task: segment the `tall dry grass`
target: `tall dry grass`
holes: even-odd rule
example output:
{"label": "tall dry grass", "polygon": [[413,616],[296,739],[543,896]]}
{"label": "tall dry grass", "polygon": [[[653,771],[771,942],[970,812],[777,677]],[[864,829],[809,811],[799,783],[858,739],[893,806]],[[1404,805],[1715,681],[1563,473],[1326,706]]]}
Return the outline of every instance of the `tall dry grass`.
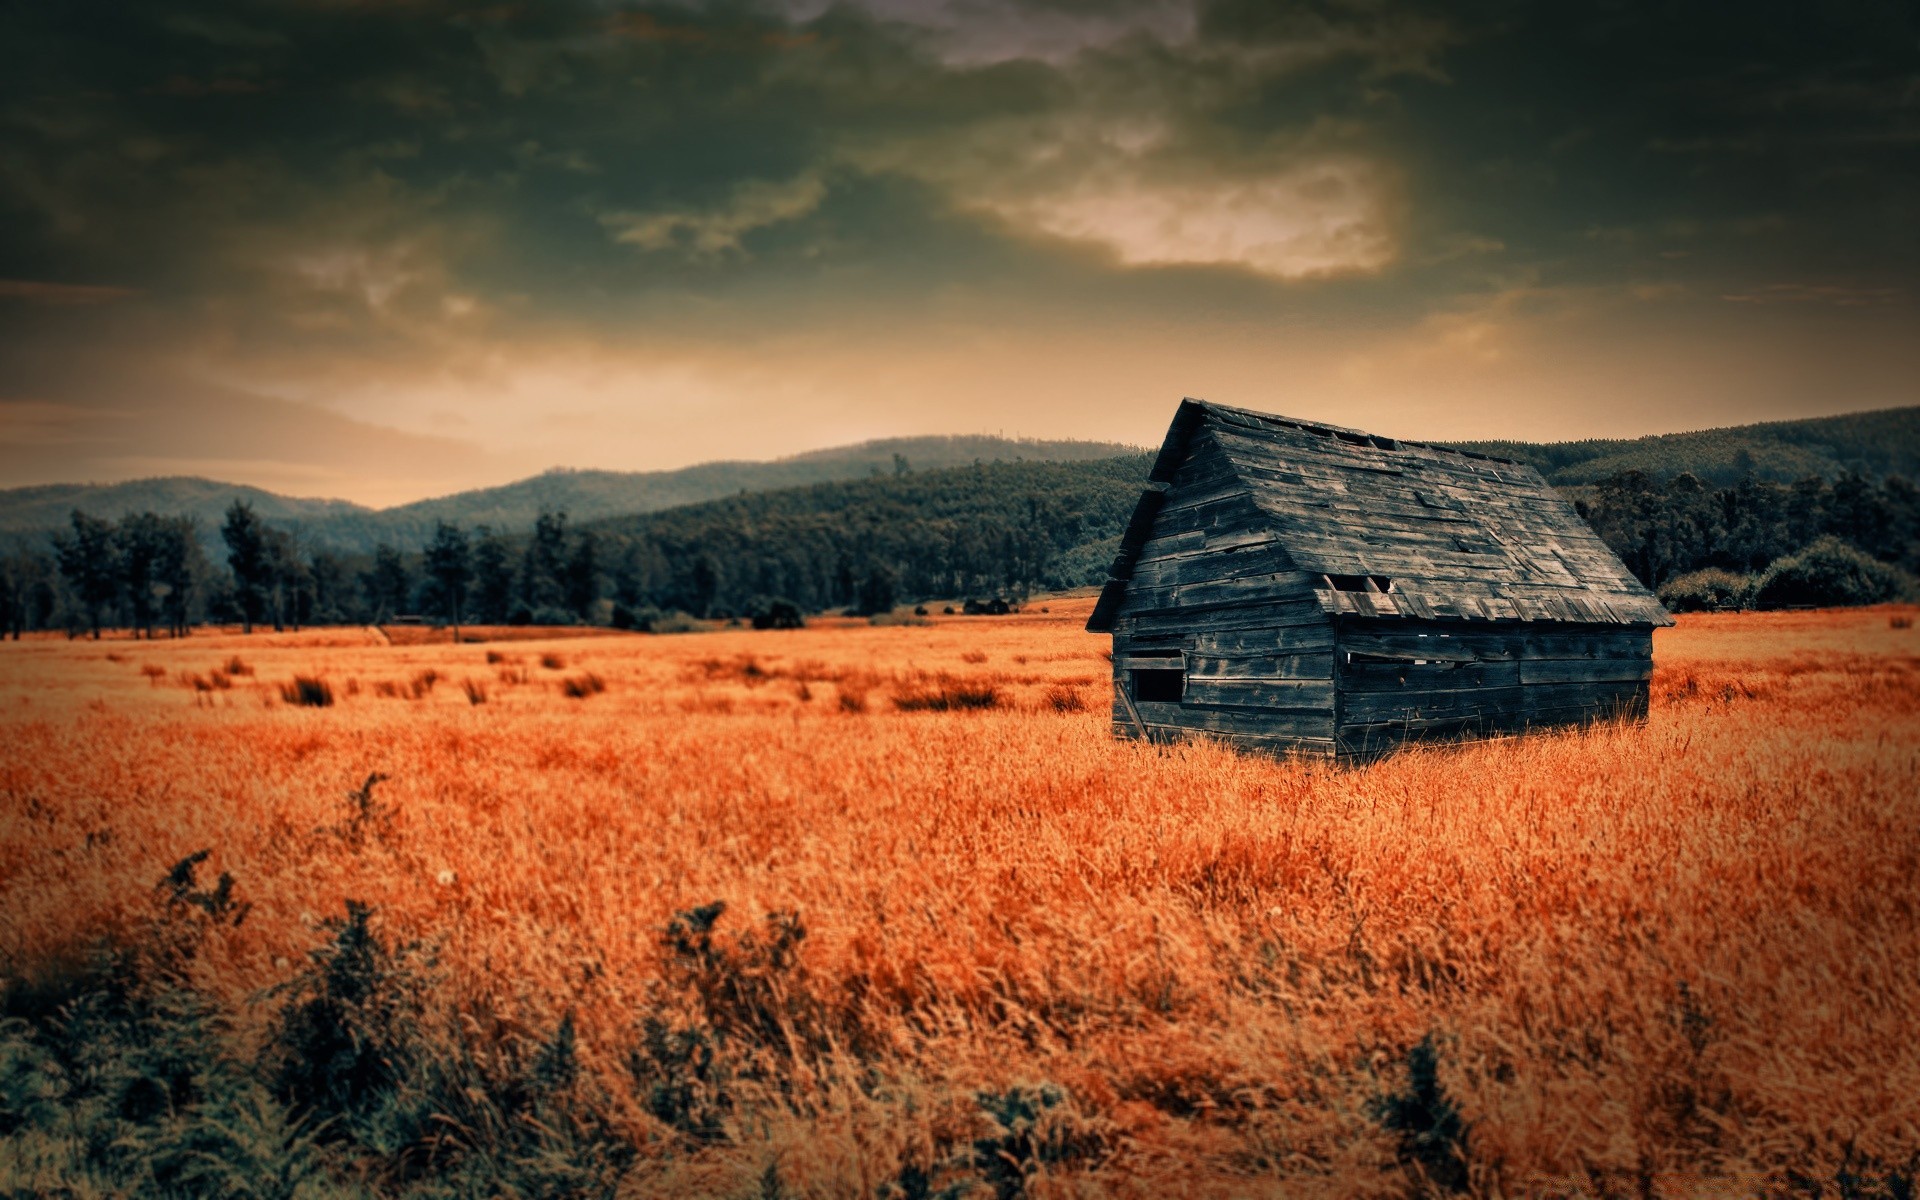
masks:
{"label": "tall dry grass", "polygon": [[[389,944],[425,944],[434,1006],[490,1038],[567,1024],[595,1114],[638,1153],[621,1171],[632,1194],[916,1194],[1367,1195],[1461,1188],[1478,1195],[1893,1194],[1920,1162],[1920,822],[1920,640],[1882,611],[1691,616],[1658,635],[1650,722],[1405,754],[1359,769],[1241,757],[1208,743],[1152,749],[1108,738],[1106,640],[1079,632],[1086,605],[1052,602],[1049,616],[567,642],[565,671],[500,671],[483,646],[359,644],[342,634],[141,644],[114,661],[89,644],[45,640],[0,646],[0,958],[12,986],[138,925],[168,867],[204,847],[249,908],[245,921],[213,929],[186,969],[247,1037],[265,1036],[272,1016],[258,998],[296,972],[353,900]],[[255,670],[210,693],[167,681],[204,675],[238,651]],[[425,673],[488,680],[486,699],[408,685]],[[297,677],[327,682],[332,707],[287,705],[279,691]],[[707,1071],[687,1075],[691,1037],[715,1051]]]}

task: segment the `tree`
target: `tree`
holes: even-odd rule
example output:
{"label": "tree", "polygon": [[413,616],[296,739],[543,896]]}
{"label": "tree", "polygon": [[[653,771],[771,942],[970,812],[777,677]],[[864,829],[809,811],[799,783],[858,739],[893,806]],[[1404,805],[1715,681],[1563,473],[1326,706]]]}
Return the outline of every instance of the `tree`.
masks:
{"label": "tree", "polygon": [[514,579],[507,544],[484,525],[477,528],[478,541],[473,550],[473,613],[482,623],[503,624],[508,620],[512,608]]}
{"label": "tree", "polygon": [[115,527],[111,522],[90,516],[76,509],[71,514],[72,535],[56,539],[56,550],[59,569],[84,611],[94,639],[100,636],[102,610],[118,598],[122,579]]}
{"label": "tree", "polygon": [[265,551],[265,587],[268,606],[275,631],[281,631],[288,622],[297,630],[301,622],[302,612],[311,608],[311,583],[294,537],[285,530],[265,528],[263,532]]}
{"label": "tree", "polygon": [[172,536],[165,519],[149,511],[125,516],[116,531],[116,539],[131,621],[136,633],[151,640],[159,602],[157,592],[160,561]]}
{"label": "tree", "polygon": [[234,577],[236,603],[242,618],[243,632],[250,635],[254,624],[261,617],[272,581],[273,567],[267,543],[266,526],[254,513],[251,505],[235,499],[226,511],[220,534],[228,547],[228,561]]}
{"label": "tree", "polygon": [[566,595],[565,580],[567,553],[566,512],[542,512],[537,517],[533,533],[527,547],[522,574],[522,600],[530,610],[557,607],[563,603]]}
{"label": "tree", "polygon": [[19,640],[24,622],[26,591],[26,580],[15,556],[0,561],[0,638],[4,638],[10,631],[15,641]]}
{"label": "tree", "polygon": [[894,608],[896,600],[896,589],[893,573],[883,565],[877,565],[870,570],[860,586],[857,608],[859,615],[875,615],[889,612]]}
{"label": "tree", "polygon": [[435,534],[425,551],[425,570],[438,586],[440,599],[453,630],[454,640],[459,643],[461,614],[467,586],[472,574],[471,553],[466,535],[456,526],[443,520],[437,523]]}
{"label": "tree", "polygon": [[565,572],[566,601],[569,608],[583,621],[591,621],[593,607],[599,598],[599,582],[596,558],[597,547],[594,535],[588,532],[579,538],[572,554],[568,559]]}
{"label": "tree", "polygon": [[720,585],[718,567],[710,556],[703,554],[696,558],[690,569],[688,598],[690,611],[696,616],[704,618],[710,614],[718,594]]}
{"label": "tree", "polygon": [[389,544],[380,543],[376,548],[372,567],[361,575],[362,583],[375,624],[383,623],[399,613],[405,606],[409,595],[410,581],[405,565],[396,549]]}
{"label": "tree", "polygon": [[346,565],[333,553],[323,549],[315,551],[310,557],[308,569],[312,600],[311,618],[314,623],[341,624],[349,619],[348,615],[354,603]]}
{"label": "tree", "polygon": [[191,604],[198,583],[206,569],[205,556],[198,539],[196,521],[190,516],[160,518],[162,536],[153,570],[155,583],[161,594],[161,608],[168,624],[170,637],[187,637]]}

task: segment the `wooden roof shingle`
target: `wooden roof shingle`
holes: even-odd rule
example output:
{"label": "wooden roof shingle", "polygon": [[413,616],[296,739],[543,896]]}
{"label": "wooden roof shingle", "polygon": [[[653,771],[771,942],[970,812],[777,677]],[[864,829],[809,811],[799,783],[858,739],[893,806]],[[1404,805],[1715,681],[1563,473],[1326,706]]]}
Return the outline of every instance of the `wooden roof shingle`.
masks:
{"label": "wooden roof shingle", "polygon": [[[1329,576],[1376,576],[1392,580],[1386,593],[1318,591],[1324,611],[1368,616],[1625,625],[1670,625],[1672,618],[1577,512],[1532,467],[1502,459],[1190,399],[1180,405],[1149,477],[1155,484],[1170,485],[1196,436],[1210,435],[1299,569]],[[1136,510],[1088,629],[1110,630],[1164,494],[1153,488]]]}

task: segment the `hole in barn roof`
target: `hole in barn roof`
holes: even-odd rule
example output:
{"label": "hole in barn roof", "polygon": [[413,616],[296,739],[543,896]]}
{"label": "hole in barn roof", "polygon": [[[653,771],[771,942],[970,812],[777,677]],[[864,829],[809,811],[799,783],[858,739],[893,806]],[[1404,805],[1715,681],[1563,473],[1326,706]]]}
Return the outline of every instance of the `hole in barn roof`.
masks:
{"label": "hole in barn roof", "polygon": [[1386,593],[1393,591],[1393,582],[1391,578],[1383,575],[1362,575],[1329,573],[1322,576],[1332,590],[1347,592],[1369,592]]}

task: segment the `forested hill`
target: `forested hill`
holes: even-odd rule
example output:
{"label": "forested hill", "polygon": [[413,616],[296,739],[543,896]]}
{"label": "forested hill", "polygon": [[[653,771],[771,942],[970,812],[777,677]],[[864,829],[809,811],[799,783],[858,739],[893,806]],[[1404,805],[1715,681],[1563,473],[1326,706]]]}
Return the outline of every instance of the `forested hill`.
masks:
{"label": "forested hill", "polygon": [[236,499],[251,505],[257,516],[279,526],[314,528],[336,520],[353,520],[372,516],[375,511],[343,500],[290,498],[263,489],[191,477],[160,477],[109,485],[59,484],[0,490],[0,533],[34,532],[64,528],[73,509],[113,519],[130,512],[152,512],[168,515],[189,515],[197,518],[203,529],[217,530],[222,512]]}
{"label": "forested hill", "polygon": [[489,525],[500,531],[524,532],[541,512],[566,512],[576,521],[659,510],[733,494],[963,465],[976,461],[1087,461],[1135,452],[1137,447],[1094,441],[1009,439],[985,435],[887,439],[816,451],[773,461],[723,461],[652,473],[560,469],[509,484],[377,510],[342,501],[293,499],[250,487],[194,478],[151,479],[112,485],[58,485],[0,490],[0,533],[35,533],[62,528],[74,509],[110,519],[142,511],[195,517],[208,551],[217,553],[221,514],[235,498],[251,503],[259,517],[297,533],[303,542],[349,554],[369,553],[380,543],[411,547],[425,542],[441,519],[466,527]]}
{"label": "forested hill", "polygon": [[904,597],[990,595],[1041,587],[1077,586],[1101,581],[1151,466],[1151,454],[1138,452],[1094,461],[997,463],[742,495],[650,514],[591,522],[578,531],[594,535],[597,556],[618,597],[629,602],[698,613],[747,611],[756,597],[784,597],[809,610],[856,604],[880,577],[887,593]]}
{"label": "forested hill", "polygon": [[1840,416],[1758,424],[1619,440],[1589,440],[1543,444],[1511,441],[1456,442],[1449,445],[1529,463],[1559,487],[1579,487],[1635,469],[1663,481],[1685,471],[1712,485],[1730,485],[1746,478],[1775,482],[1790,482],[1817,476],[1830,481],[1851,471],[1875,479],[1895,474],[1910,480],[1920,477],[1920,407],[1906,407]]}

